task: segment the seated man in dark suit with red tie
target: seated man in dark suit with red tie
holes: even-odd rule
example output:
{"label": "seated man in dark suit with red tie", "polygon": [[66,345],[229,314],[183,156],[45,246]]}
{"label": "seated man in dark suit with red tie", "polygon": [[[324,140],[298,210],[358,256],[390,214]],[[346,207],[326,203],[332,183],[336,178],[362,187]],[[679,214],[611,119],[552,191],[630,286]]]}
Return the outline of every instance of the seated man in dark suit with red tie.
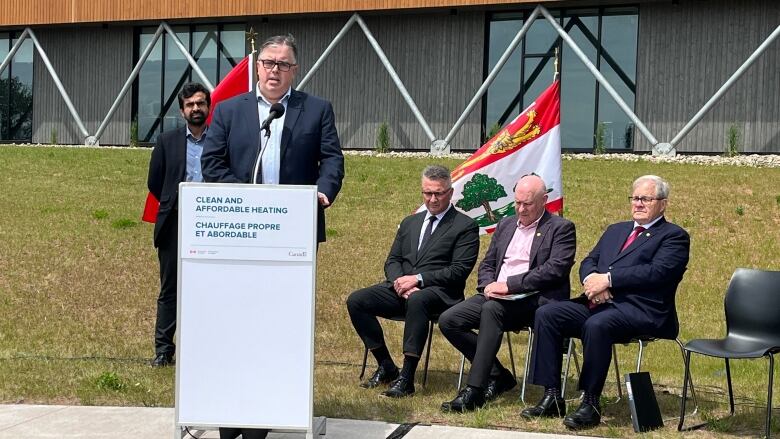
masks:
{"label": "seated man in dark suit with red tie", "polygon": [[569,337],[582,338],[584,360],[578,387],[584,392],[582,402],[576,410],[564,417],[563,424],[572,429],[589,428],[600,424],[601,414],[599,399],[610,367],[613,345],[640,336],[675,338],[679,330],[675,306],[676,289],[684,274],[689,258],[690,239],[687,232],[664,218],[669,192],[669,184],[659,176],[645,175],[634,181],[632,194],[629,198],[633,220],[610,225],[588,256],[582,262],[579,274],[584,287],[582,296],[568,301],[549,304],[538,308],[535,317],[534,360],[530,371],[531,383],[545,387],[545,393],[539,404],[521,411],[524,418],[565,416],[565,402],[560,395],[563,340]]}
{"label": "seated man in dark suit with red tie", "polygon": [[[478,226],[474,220],[454,208],[450,202],[453,192],[449,170],[441,166],[427,166],[422,175],[422,192],[425,210],[407,217],[401,222],[385,264],[385,281],[352,293],[347,300],[347,307],[353,326],[365,345],[376,359],[378,367],[369,380],[360,385],[367,389],[390,383],[389,388],[381,394],[394,399],[414,394],[414,375],[427,338],[429,321],[453,305],[463,300],[466,281],[477,260],[479,247]],[[390,356],[377,316],[388,318],[404,316],[403,352],[404,356],[403,367],[400,372]]]}

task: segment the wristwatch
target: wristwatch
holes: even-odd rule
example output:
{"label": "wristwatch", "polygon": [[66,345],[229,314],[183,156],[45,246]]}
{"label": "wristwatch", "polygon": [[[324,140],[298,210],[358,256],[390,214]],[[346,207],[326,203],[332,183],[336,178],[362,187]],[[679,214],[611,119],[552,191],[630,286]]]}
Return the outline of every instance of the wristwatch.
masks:
{"label": "wristwatch", "polygon": [[416,276],[418,289],[423,287],[423,279],[421,274],[417,274]]}

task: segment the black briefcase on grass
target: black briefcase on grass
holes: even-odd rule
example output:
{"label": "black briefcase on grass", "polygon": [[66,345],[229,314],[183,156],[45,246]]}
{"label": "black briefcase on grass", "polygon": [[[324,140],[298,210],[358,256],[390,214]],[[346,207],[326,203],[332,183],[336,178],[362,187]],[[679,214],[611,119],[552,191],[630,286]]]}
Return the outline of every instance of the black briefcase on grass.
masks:
{"label": "black briefcase on grass", "polygon": [[636,432],[648,432],[663,426],[663,423],[651,380],[649,372],[639,372],[637,373],[630,373],[625,375],[625,380],[633,427]]}

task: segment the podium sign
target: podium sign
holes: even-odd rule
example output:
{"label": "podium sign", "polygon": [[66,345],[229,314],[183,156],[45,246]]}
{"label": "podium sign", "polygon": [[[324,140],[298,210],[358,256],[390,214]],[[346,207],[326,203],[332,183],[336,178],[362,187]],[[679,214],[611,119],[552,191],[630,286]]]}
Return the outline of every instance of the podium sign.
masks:
{"label": "podium sign", "polygon": [[311,432],[313,408],[314,306],[316,260],[317,192],[314,186],[181,183],[179,193],[179,242],[176,386],[176,426],[242,427]]}

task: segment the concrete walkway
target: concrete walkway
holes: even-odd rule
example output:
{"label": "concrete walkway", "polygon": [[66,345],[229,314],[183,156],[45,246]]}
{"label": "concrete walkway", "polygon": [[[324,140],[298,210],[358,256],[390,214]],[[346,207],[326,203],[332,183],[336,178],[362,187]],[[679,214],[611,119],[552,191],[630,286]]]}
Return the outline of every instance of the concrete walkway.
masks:
{"label": "concrete walkway", "polygon": [[[0,439],[107,439],[111,438],[166,439],[174,438],[174,408],[110,407],[17,405],[0,405]],[[440,426],[425,426],[417,425],[402,438],[407,439],[443,438],[452,439],[526,439],[578,438],[574,436]],[[394,431],[399,425],[374,421],[327,419],[327,439],[384,439]],[[271,433],[268,439],[303,439],[305,434]],[[195,437],[217,439],[219,434],[215,431],[193,431]]]}

